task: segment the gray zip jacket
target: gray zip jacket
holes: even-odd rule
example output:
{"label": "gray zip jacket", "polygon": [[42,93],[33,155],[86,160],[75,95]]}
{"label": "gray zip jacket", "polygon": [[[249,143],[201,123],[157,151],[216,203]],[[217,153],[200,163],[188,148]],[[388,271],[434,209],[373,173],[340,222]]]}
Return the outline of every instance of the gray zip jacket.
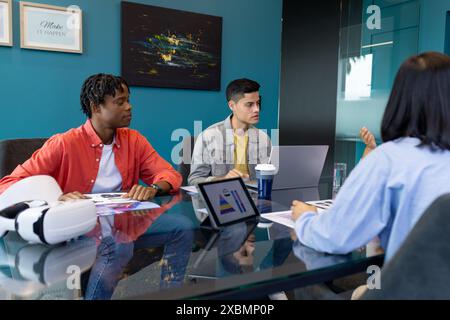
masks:
{"label": "gray zip jacket", "polygon": [[[203,182],[211,181],[216,177],[225,175],[234,168],[234,142],[233,129],[231,123],[231,114],[224,121],[214,124],[202,132],[198,137],[195,143],[192,159],[190,174],[188,178],[188,184],[193,185]],[[248,131],[248,142],[247,155],[250,178],[251,180],[256,179],[255,167],[258,164],[268,163],[271,150],[271,141],[267,134],[263,131],[251,126]]]}

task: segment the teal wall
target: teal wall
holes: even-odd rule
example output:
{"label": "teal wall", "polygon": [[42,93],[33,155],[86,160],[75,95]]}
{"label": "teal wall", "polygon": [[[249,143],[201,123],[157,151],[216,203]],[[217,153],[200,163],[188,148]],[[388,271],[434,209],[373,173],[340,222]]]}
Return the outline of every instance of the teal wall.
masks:
{"label": "teal wall", "polygon": [[421,20],[420,25],[419,48],[421,52],[428,51],[437,51],[444,52],[446,29],[446,24],[447,12],[450,11],[450,0],[421,0]]}
{"label": "teal wall", "polygon": [[[281,30],[282,0],[143,0],[135,2],[219,16],[223,17],[222,74],[220,92],[149,88],[132,88],[131,101],[134,107],[134,116],[131,127],[140,131],[148,138],[159,153],[166,158],[170,159],[171,149],[178,143],[171,141],[172,130],[184,127],[193,133],[193,121],[202,119],[204,128],[228,116],[224,90],[228,82],[236,78],[247,77],[257,80],[262,86],[263,111],[259,128],[276,129],[278,122],[279,74],[281,54]],[[0,129],[0,139],[31,137],[46,137],[78,126],[85,121],[79,105],[79,92],[83,80],[93,73],[102,72],[120,74],[120,0],[43,0],[38,2],[62,6],[79,5],[83,11],[84,18],[83,23],[84,51],[82,55],[20,49],[19,14],[19,0],[14,0],[13,14],[14,48],[0,47],[0,86],[2,118]]]}

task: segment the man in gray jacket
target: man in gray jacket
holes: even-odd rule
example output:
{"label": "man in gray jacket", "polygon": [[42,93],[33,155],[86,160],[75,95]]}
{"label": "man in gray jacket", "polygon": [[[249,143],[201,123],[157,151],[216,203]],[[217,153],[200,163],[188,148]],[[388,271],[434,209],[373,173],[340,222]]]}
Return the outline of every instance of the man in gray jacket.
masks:
{"label": "man in gray jacket", "polygon": [[261,99],[259,93],[260,86],[257,82],[247,79],[239,79],[231,82],[228,86],[226,92],[228,104],[232,114],[223,121],[215,124],[203,131],[197,139],[194,148],[191,165],[191,170],[188,180],[190,185],[221,179],[237,177],[256,179],[255,165],[268,162],[271,150],[271,140],[265,132],[256,128],[255,125],[259,122]]}

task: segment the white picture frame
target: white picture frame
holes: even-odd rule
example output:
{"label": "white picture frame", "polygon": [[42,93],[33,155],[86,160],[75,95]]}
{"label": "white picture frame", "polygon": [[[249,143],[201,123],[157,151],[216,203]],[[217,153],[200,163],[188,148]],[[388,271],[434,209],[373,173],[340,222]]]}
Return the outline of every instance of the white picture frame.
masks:
{"label": "white picture frame", "polygon": [[44,4],[24,2],[20,2],[20,18],[21,40],[21,48],[39,50],[52,51],[83,54],[82,17],[82,10],[78,7],[74,6],[66,7],[53,6]]}
{"label": "white picture frame", "polygon": [[0,0],[0,46],[13,46],[12,20],[12,0]]}

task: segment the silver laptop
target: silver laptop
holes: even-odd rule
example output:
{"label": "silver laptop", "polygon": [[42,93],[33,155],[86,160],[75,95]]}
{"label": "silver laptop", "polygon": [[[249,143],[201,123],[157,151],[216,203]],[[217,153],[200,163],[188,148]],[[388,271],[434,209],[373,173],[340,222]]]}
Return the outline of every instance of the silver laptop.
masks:
{"label": "silver laptop", "polygon": [[[275,165],[278,169],[277,175],[275,176],[272,189],[275,190],[301,188],[318,187],[329,146],[324,146],[272,146],[271,163]],[[250,181],[245,184],[249,187],[257,189],[257,181]]]}

